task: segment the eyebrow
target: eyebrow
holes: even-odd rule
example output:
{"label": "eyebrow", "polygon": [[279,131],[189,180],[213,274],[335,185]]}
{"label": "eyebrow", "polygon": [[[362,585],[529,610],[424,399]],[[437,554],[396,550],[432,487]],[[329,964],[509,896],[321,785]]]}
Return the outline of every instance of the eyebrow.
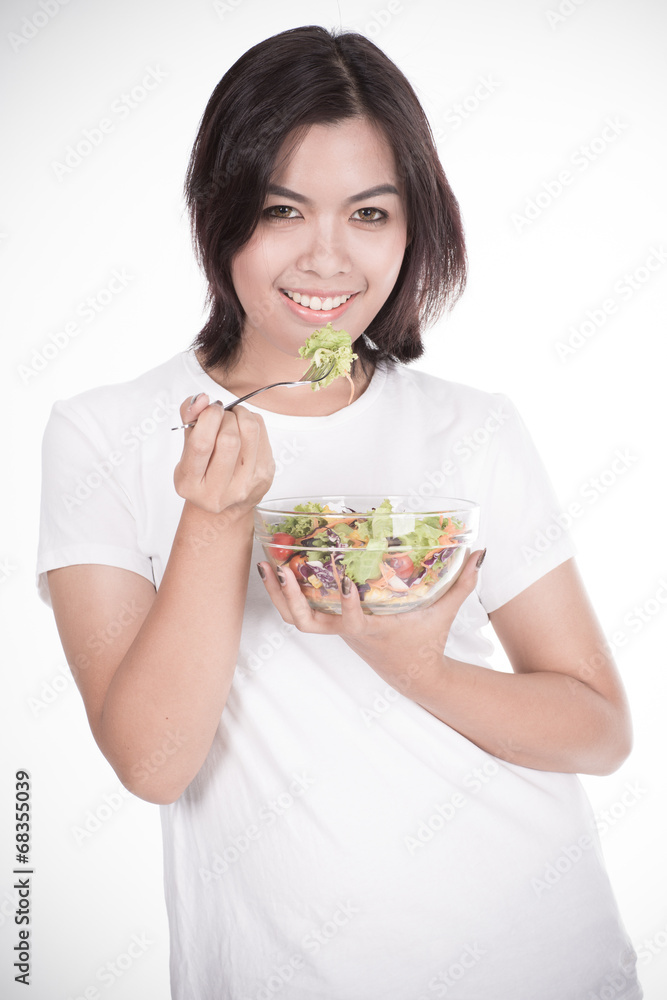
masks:
{"label": "eyebrow", "polygon": [[[383,184],[368,189],[350,197],[345,200],[346,205],[380,195],[389,194],[400,195],[398,190],[393,184]],[[290,200],[306,204],[311,204],[310,200],[304,196],[285,187],[277,185],[269,185],[267,194],[289,198]]]}

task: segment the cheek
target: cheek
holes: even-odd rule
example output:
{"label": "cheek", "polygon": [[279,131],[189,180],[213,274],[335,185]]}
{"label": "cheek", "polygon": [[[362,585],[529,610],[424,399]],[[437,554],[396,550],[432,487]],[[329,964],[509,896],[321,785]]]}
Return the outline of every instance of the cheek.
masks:
{"label": "cheek", "polygon": [[263,243],[249,244],[233,261],[231,269],[232,280],[235,288],[240,298],[252,291],[256,291],[258,286],[265,285],[269,274],[266,248]]}
{"label": "cheek", "polygon": [[401,267],[406,247],[406,240],[404,236],[398,235],[393,239],[388,241],[382,248],[378,248],[379,252],[374,254],[373,265],[378,282],[389,290],[393,287]]}

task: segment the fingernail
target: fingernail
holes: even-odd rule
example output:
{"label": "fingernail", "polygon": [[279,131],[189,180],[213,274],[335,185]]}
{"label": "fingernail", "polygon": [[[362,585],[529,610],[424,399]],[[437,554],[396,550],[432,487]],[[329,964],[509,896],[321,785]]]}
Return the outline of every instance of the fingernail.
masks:
{"label": "fingernail", "polygon": [[262,580],[266,580],[266,574],[261,564],[257,562],[257,568],[260,576]]}
{"label": "fingernail", "polygon": [[351,589],[351,580],[345,575],[342,580],[342,584],[341,584],[343,596],[349,596]]}
{"label": "fingernail", "polygon": [[476,564],[476,568],[479,569],[482,565],[483,562],[485,558],[487,549],[485,548],[482,552],[480,556],[478,558]]}
{"label": "fingernail", "polygon": [[188,409],[191,409],[196,401],[202,394],[201,392],[192,396]]}
{"label": "fingernail", "polygon": [[280,567],[277,567],[276,572],[279,581],[282,587],[286,584],[286,580],[284,575]]}

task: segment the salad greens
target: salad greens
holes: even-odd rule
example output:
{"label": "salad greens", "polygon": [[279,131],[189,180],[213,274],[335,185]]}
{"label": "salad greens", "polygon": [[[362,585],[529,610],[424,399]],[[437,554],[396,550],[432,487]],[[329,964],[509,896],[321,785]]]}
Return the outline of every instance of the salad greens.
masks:
{"label": "salad greens", "polygon": [[298,349],[300,356],[311,360],[315,365],[320,366],[329,363],[332,359],[335,363],[334,367],[329,375],[321,381],[312,383],[312,390],[317,390],[325,387],[339,377],[346,377],[350,380],[349,373],[352,362],[359,356],[352,352],[350,335],[344,331],[334,331],[331,321],[323,329],[315,331],[307,340],[304,346]]}
{"label": "salad greens", "polygon": [[339,581],[345,573],[359,588],[361,600],[368,596],[374,601],[403,601],[408,595],[411,600],[423,596],[451,565],[453,554],[465,544],[466,526],[457,519],[436,514],[419,517],[411,513],[393,512],[390,499],[386,499],[371,511],[357,512],[350,509],[340,512],[318,502],[309,502],[294,506],[294,511],[307,517],[288,514],[277,523],[265,526],[272,539],[266,544],[278,564],[289,564],[302,585],[309,586],[311,598],[321,602],[338,596]]}

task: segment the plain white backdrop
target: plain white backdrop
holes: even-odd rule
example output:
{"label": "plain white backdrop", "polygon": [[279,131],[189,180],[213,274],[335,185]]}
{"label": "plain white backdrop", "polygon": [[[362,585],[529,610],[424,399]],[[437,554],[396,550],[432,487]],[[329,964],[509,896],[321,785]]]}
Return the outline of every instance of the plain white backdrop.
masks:
{"label": "plain white backdrop", "polygon": [[37,600],[34,577],[39,501],[41,436],[53,402],[100,384],[128,380],[190,345],[203,320],[204,283],[193,261],[182,197],[183,177],[200,116],[218,79],[248,46],[285,28],[311,23],[356,28],[375,40],[409,76],[428,113],[447,174],[462,207],[470,258],[469,288],[451,315],[427,333],[427,354],[414,366],[435,375],[510,395],[533,434],[571,523],[581,570],[606,634],[614,646],[633,709],[636,749],[612,777],[583,779],[598,817],[610,877],[635,948],[647,1000],[663,1000],[667,992],[667,916],[664,679],[667,560],[664,531],[664,350],[667,262],[665,5],[659,0],[338,0],[116,0],[4,0],[0,14],[2,69],[3,206],[0,215],[3,352],[3,510],[0,546],[3,676],[0,802],[0,994],[8,998],[26,995],[15,981],[13,774],[21,767],[32,773],[32,1000],[168,998],[168,930],[163,903],[159,808],[127,795],[92,739],[81,700],[64,660],[51,612]]}

